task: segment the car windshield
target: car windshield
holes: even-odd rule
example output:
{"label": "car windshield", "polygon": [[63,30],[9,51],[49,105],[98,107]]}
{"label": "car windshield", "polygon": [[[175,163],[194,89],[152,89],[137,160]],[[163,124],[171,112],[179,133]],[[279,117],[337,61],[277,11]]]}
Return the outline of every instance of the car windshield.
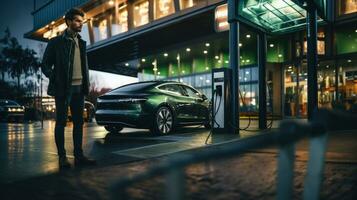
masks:
{"label": "car windshield", "polygon": [[9,100],[4,100],[6,101],[0,101],[0,106],[18,106],[19,104],[13,101]]}
{"label": "car windshield", "polygon": [[146,89],[154,85],[155,84],[157,83],[153,82],[143,82],[141,83],[136,83],[123,86],[113,90],[113,92],[128,92],[137,91],[141,90]]}

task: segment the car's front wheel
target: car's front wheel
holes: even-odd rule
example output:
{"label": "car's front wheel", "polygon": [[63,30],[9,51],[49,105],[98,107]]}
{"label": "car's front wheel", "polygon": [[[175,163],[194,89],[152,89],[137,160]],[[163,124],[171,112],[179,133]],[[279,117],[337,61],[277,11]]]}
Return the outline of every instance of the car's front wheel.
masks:
{"label": "car's front wheel", "polygon": [[156,111],[154,121],[152,129],[151,127],[151,131],[153,134],[160,135],[164,135],[168,134],[172,132],[174,128],[174,119],[173,112],[168,107],[164,106],[162,106]]}
{"label": "car's front wheel", "polygon": [[108,132],[113,133],[118,133],[123,130],[123,127],[119,126],[118,126],[106,125],[108,126],[104,126],[104,127]]}

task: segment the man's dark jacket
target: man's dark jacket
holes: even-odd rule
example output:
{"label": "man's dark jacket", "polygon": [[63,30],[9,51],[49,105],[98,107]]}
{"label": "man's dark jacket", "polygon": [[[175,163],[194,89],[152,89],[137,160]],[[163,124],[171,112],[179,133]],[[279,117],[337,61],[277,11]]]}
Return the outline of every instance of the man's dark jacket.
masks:
{"label": "man's dark jacket", "polygon": [[[75,41],[68,35],[67,30],[62,34],[53,38],[49,41],[43,56],[42,65],[42,71],[49,79],[49,83],[47,93],[51,96],[64,96],[68,97],[71,91],[70,89],[72,81],[73,67],[74,54],[75,48]],[[89,74],[87,62],[86,49],[86,42],[82,39],[78,33],[78,40],[80,51],[81,64],[82,72],[82,80],[83,94],[88,96],[89,90]]]}

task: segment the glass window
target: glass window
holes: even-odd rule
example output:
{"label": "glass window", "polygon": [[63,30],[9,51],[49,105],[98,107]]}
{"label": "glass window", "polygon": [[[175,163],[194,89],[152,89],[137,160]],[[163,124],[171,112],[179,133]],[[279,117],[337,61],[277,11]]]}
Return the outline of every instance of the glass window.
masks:
{"label": "glass window", "polygon": [[145,0],[147,1],[144,1],[134,4],[134,12],[133,10],[134,18],[134,26],[137,27],[148,23],[149,21],[149,1]]}
{"label": "glass window", "polygon": [[[324,31],[318,31],[317,36],[318,41],[317,42],[317,51],[318,55],[324,55],[325,53],[325,40],[324,42],[325,36]],[[304,53],[306,56],[307,50],[307,42],[305,38],[304,45]]]}
{"label": "glass window", "polygon": [[339,54],[343,54],[357,52],[357,28],[355,24],[350,24],[340,27],[336,27],[335,30],[335,43],[336,53]]}
{"label": "glass window", "polygon": [[83,24],[81,34],[80,34],[83,40],[86,41],[87,46],[91,44],[90,42],[89,31],[88,27],[88,23],[87,22]]}
{"label": "glass window", "polygon": [[174,0],[154,0],[154,18],[157,19],[161,18],[174,13],[175,11],[174,4]]}
{"label": "glass window", "polygon": [[180,0],[180,8],[181,10],[184,9],[192,7],[200,3],[203,3],[207,1],[204,0]]}
{"label": "glass window", "polygon": [[342,59],[338,61],[338,84],[339,92],[338,97],[339,103],[333,106],[339,107],[343,109],[351,111],[356,114],[357,110],[357,60],[352,57],[347,59]]}
{"label": "glass window", "polygon": [[108,21],[106,16],[103,12],[103,14],[97,16],[93,18],[92,25],[93,26],[94,42],[97,42],[108,38],[109,34],[108,33]]}
{"label": "glass window", "polygon": [[118,9],[117,18],[113,12],[112,19],[112,35],[114,35],[128,31],[128,14],[127,7],[125,4]]}
{"label": "glass window", "polygon": [[185,86],[183,86],[184,89],[189,97],[200,98],[201,98],[200,95],[201,94],[197,91],[189,87]]}
{"label": "glass window", "polygon": [[357,1],[355,0],[338,0],[338,15],[341,15],[353,13],[357,12]]}
{"label": "glass window", "polygon": [[178,95],[183,95],[183,93],[181,89],[178,85],[174,84],[169,84],[161,86],[160,85],[159,89],[175,93]]}
{"label": "glass window", "polygon": [[156,84],[155,82],[140,82],[142,83],[138,82],[140,83],[135,83],[123,86],[120,87],[112,91],[115,93],[120,92],[124,92],[137,91],[146,89]]}

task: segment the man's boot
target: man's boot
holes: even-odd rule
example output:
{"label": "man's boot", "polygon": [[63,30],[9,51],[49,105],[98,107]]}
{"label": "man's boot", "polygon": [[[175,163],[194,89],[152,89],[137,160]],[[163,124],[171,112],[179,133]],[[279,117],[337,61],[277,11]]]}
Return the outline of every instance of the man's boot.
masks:
{"label": "man's boot", "polygon": [[93,159],[88,158],[82,155],[83,156],[79,156],[75,157],[75,162],[74,162],[76,166],[92,166],[96,165],[96,161]]}
{"label": "man's boot", "polygon": [[67,169],[71,167],[71,166],[66,156],[63,156],[59,157],[59,168],[62,169]]}

